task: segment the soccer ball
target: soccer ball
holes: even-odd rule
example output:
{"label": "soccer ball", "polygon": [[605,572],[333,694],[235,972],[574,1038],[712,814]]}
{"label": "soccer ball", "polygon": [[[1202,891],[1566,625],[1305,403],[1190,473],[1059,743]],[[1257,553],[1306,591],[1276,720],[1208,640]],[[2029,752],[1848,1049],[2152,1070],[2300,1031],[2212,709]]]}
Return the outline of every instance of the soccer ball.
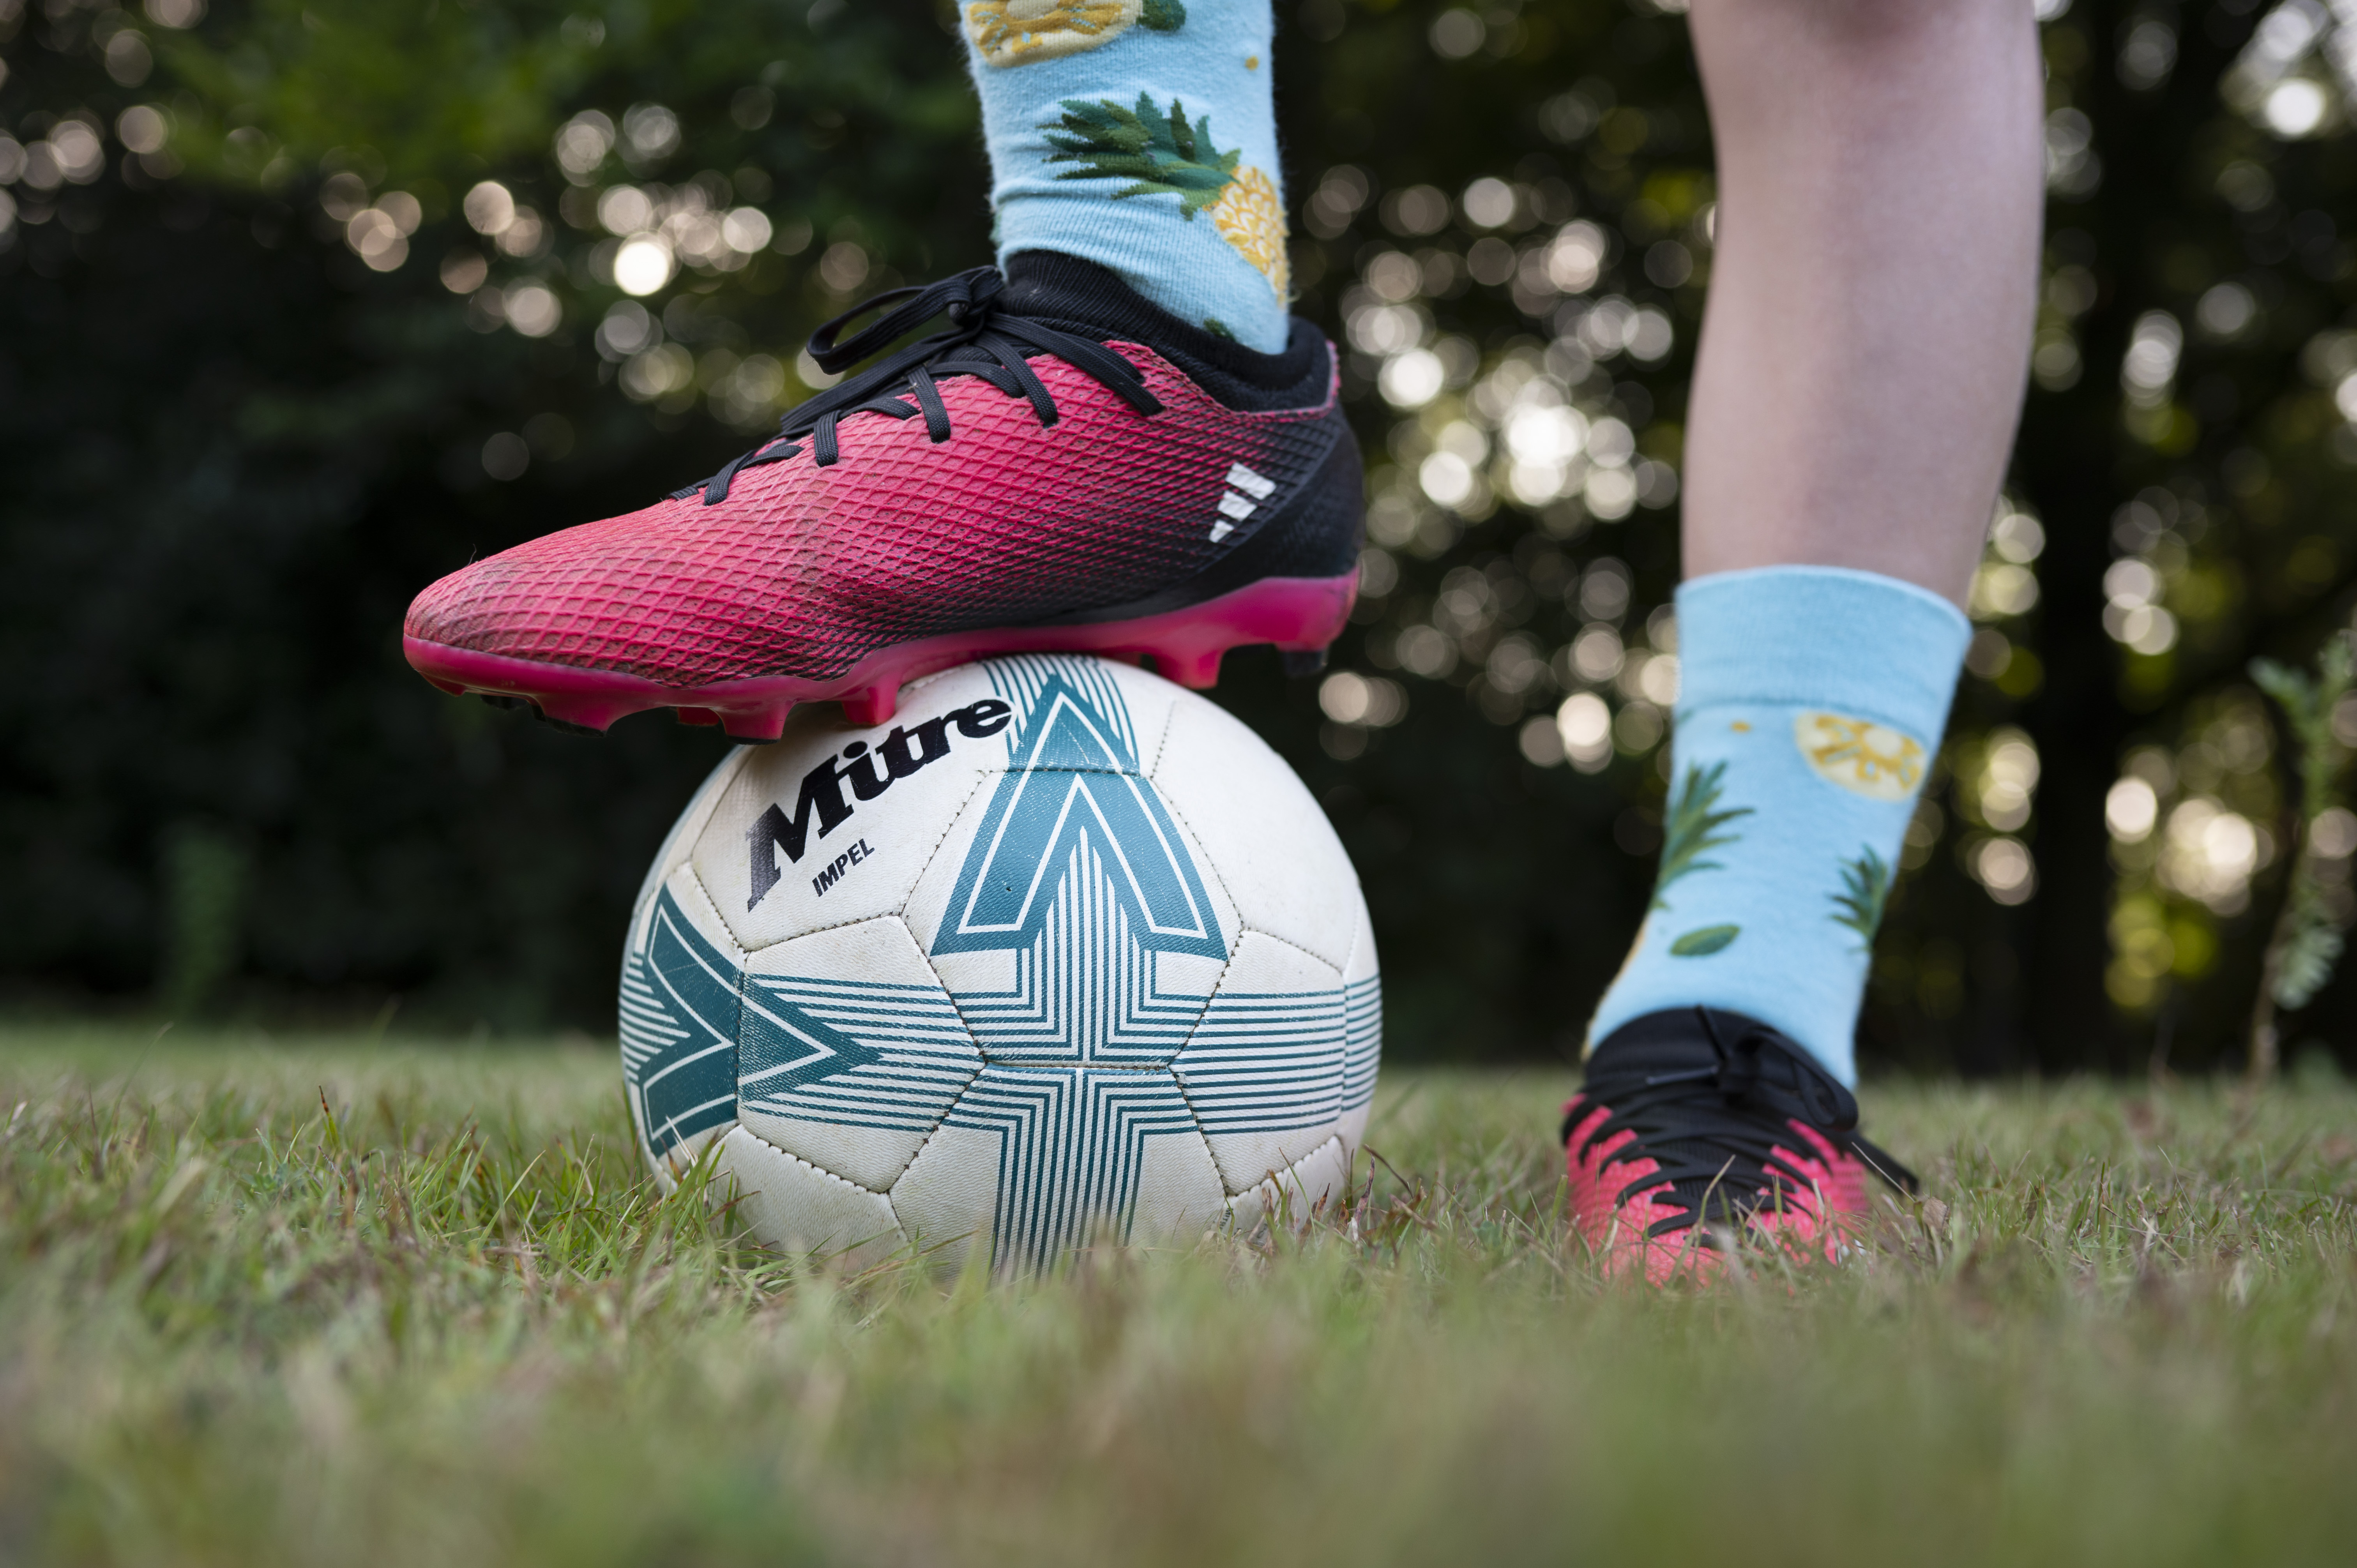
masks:
{"label": "soccer ball", "polygon": [[1321,811],[1284,761],[1220,707],[1136,668],[1090,657],[997,658],[911,682],[888,726],[856,728],[829,705],[800,709],[778,744],[733,753],[700,789],[656,859],[632,917],[620,987],[620,1036],[629,1100],[644,1153],[665,1185],[709,1153],[752,1233],[771,1245],[867,1262],[901,1251],[952,1265],[979,1247],[997,1272],[1032,1272],[1096,1240],[1183,1241],[1281,1211],[1297,1219],[1343,1194],[1372,1096],[1381,1041],[1374,939],[1354,872]]}

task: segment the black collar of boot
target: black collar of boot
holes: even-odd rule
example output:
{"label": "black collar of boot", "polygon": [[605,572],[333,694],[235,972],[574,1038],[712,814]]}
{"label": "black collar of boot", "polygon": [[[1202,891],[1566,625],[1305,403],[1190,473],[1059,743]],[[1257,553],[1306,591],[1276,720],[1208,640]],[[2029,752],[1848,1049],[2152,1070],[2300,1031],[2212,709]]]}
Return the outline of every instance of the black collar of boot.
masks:
{"label": "black collar of boot", "polygon": [[1058,252],[1032,251],[1009,255],[1006,263],[1006,309],[1100,341],[1115,338],[1140,343],[1163,356],[1226,407],[1253,412],[1314,407],[1325,403],[1331,373],[1330,350],[1321,330],[1301,317],[1292,317],[1288,347],[1279,354],[1264,354],[1187,321],[1145,298],[1108,267]]}

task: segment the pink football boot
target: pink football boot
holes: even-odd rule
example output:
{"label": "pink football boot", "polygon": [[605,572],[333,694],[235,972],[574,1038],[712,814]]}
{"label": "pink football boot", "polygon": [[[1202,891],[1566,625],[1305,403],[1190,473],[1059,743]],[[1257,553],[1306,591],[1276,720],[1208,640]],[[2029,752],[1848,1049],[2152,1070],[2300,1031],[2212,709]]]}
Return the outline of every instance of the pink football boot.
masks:
{"label": "pink football boot", "polygon": [[[1167,314],[1095,264],[1036,252],[924,287],[892,290],[819,329],[810,347],[820,366],[839,372],[944,315],[947,329],[900,349],[786,414],[776,438],[651,507],[536,539],[451,574],[416,597],[404,628],[408,660],[438,688],[532,704],[548,720],[600,731],[623,714],[661,706],[747,741],[774,739],[796,703],[839,699],[855,724],[883,723],[906,681],[989,653],[1080,650],[1139,660],[1183,685],[1211,686],[1227,648],[1273,642],[1296,671],[1314,670],[1346,622],[1355,592],[1361,521],[1361,458],[1339,404],[1332,346],[1298,318],[1286,352],[1263,355]],[[880,318],[846,337],[852,320],[881,308]]]}
{"label": "pink football boot", "polygon": [[1696,1007],[1649,1014],[1615,1030],[1591,1052],[1582,1090],[1566,1107],[1565,1135],[1572,1219],[1610,1276],[1637,1272],[1656,1285],[1677,1276],[1710,1280],[1728,1264],[1714,1229],[1742,1230],[1793,1258],[1837,1261],[1868,1221],[1868,1174],[1910,1193],[1918,1187],[1914,1175],[1856,1133],[1859,1108],[1848,1090],[1822,1070],[1803,1048],[1758,1020],[1727,1010]]}

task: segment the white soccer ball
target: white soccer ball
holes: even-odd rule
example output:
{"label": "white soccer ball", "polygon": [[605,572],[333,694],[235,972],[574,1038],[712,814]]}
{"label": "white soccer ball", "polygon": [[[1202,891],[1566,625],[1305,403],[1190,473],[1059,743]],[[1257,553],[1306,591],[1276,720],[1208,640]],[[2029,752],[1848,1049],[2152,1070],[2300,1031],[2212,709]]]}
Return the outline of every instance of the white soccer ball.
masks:
{"label": "white soccer ball", "polygon": [[828,705],[799,710],[778,744],[737,751],[718,767],[677,822],[649,875],[631,923],[621,983],[620,1035],[629,1097],[642,1148],[666,1185],[709,1149],[753,1233],[770,1245],[870,1262],[901,1251],[952,1264],[980,1246],[1000,1272],[1034,1271],[1092,1241],[1185,1241],[1283,1209],[1297,1219],[1344,1193],[1373,1092],[1380,1048],[1379,967],[1367,912],[1352,867],[1318,806],[1286,764],[1243,725],[1209,702],[1134,667],[1084,657],[1034,656],[969,664],[909,684],[892,724],[858,729]]}

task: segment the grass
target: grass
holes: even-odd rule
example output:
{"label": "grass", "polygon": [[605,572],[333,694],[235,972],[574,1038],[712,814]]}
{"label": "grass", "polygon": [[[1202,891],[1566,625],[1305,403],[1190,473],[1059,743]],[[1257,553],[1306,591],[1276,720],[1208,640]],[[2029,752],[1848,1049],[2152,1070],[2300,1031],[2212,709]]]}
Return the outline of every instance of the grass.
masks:
{"label": "grass", "polygon": [[1894,1212],[1854,1267],[1667,1296],[1602,1283],[1556,1221],[1550,1115],[1568,1076],[1388,1073],[1370,1140],[1385,1158],[1348,1220],[1169,1253],[1106,1255],[1019,1288],[892,1265],[855,1277],[744,1249],[694,1194],[662,1200],[637,1171],[608,1055],[582,1049],[11,1031],[0,1044],[0,1563],[567,1564],[1557,1562],[1808,1563],[2348,1562],[2357,1530],[2357,1093],[2330,1077],[2254,1098],[2224,1088],[1876,1086],[1868,1127],[1927,1175],[1930,1200]]}

